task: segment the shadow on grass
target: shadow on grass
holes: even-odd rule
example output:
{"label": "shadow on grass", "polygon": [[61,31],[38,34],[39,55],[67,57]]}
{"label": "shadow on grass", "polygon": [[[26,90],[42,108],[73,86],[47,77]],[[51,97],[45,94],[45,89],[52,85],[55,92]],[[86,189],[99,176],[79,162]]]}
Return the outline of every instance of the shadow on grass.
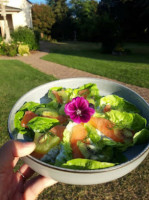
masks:
{"label": "shadow on grass", "polygon": [[100,50],[101,48],[101,44],[97,43],[88,43],[80,42],[54,43],[50,43],[46,41],[41,41],[40,46],[40,51],[43,51],[49,53],[55,53],[59,54],[75,56],[79,57],[83,57],[100,60],[113,61],[125,62],[136,63],[140,63],[149,64],[149,45],[147,44],[125,44],[127,45],[123,46],[131,51],[131,53],[127,55],[116,56],[111,54],[102,54]]}

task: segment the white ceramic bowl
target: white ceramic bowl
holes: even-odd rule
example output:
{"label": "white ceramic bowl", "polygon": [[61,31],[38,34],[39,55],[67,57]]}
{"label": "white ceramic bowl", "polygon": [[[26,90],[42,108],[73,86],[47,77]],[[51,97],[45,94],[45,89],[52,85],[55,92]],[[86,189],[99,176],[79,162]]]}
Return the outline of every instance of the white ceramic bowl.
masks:
{"label": "white ceramic bowl", "polygon": [[[51,177],[57,181],[69,184],[85,185],[98,184],[108,182],[114,180],[123,176],[130,172],[134,169],[144,160],[147,155],[149,151],[149,143],[142,145],[138,145],[131,148],[124,153],[128,157],[128,161],[122,164],[109,168],[102,169],[98,170],[78,170],[66,169],[50,165],[43,162],[29,155],[23,158],[24,162],[28,164],[33,170],[42,175],[47,177]],[[99,79],[91,78],[72,78],[70,79],[65,79],[51,82],[40,86],[33,89],[20,98],[16,103],[12,109],[9,116],[8,123],[8,128],[11,139],[20,139],[24,140],[23,135],[19,135],[15,132],[14,125],[14,118],[15,114],[24,103],[29,101],[40,102],[46,102],[46,95],[49,89],[49,88],[57,86],[62,86],[66,88],[76,88],[84,84],[89,83],[95,83],[98,87],[101,95],[103,96],[111,94],[115,94],[119,96],[124,98],[135,105],[140,109],[142,116],[146,118],[149,123],[149,106],[145,100],[133,91],[117,83],[111,81]]]}

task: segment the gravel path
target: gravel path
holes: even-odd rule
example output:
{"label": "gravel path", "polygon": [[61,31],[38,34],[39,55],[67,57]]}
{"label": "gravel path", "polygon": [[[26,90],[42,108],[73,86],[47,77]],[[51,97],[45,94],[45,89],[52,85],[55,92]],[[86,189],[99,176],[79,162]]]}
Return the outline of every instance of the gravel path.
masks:
{"label": "gravel path", "polygon": [[[47,61],[40,59],[42,57],[48,54],[49,52],[49,44],[44,42],[41,42],[40,49],[40,51],[37,51],[33,52],[28,56],[20,56],[12,57],[0,56],[0,59],[7,59],[13,60],[11,59],[19,60],[25,63],[30,65],[35,68],[47,74],[53,75],[55,77],[59,79],[69,78],[78,77],[92,77],[111,80],[111,79],[104,77],[96,75],[83,71],[76,69],[71,68],[58,64]],[[118,82],[126,86],[135,91],[139,94],[149,103],[149,89],[136,86],[128,84],[123,83],[115,80],[112,81]]]}

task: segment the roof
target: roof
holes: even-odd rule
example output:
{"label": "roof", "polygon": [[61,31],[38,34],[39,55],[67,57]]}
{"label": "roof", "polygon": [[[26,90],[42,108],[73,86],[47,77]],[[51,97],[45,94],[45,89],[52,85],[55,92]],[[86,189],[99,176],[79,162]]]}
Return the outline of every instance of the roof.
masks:
{"label": "roof", "polygon": [[[6,8],[6,12],[7,14],[10,13],[14,12],[18,12],[22,11],[22,9],[9,6],[4,7]],[[0,6],[0,15],[2,11],[1,5]]]}
{"label": "roof", "polygon": [[33,4],[28,0],[26,1],[31,4]]}

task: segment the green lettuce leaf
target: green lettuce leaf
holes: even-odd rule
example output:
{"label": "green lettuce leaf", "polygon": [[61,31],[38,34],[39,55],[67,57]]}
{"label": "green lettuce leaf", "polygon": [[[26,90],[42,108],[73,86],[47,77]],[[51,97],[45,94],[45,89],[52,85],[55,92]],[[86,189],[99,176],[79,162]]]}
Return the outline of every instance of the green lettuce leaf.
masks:
{"label": "green lettuce leaf", "polygon": [[23,111],[18,111],[15,115],[14,121],[14,125],[16,129],[20,130],[24,130],[25,128],[21,126],[21,121],[23,117],[25,112]]}
{"label": "green lettuce leaf", "polygon": [[88,93],[87,98],[95,98],[93,99],[99,98],[99,90],[96,84],[91,83],[87,83],[89,84],[86,84],[78,88],[74,89],[72,95],[71,94],[71,99],[76,97],[79,96],[80,96],[79,93],[81,91],[87,89],[89,90],[89,95]]}
{"label": "green lettuce leaf", "polygon": [[60,151],[57,157],[56,158],[55,165],[60,166],[64,163],[67,162],[67,161],[72,159],[72,149],[70,144],[70,140],[72,131],[72,127],[76,124],[72,122],[69,122],[69,123],[66,127],[63,133],[63,141],[61,143],[60,148],[61,146]]}
{"label": "green lettuce leaf", "polygon": [[[96,160],[103,162],[111,162],[113,158],[114,153],[113,150],[114,150],[113,147],[107,146],[106,146],[100,151],[99,152],[98,156],[97,154],[98,159]],[[93,159],[93,157],[90,158]]]}
{"label": "green lettuce leaf", "polygon": [[125,151],[128,147],[132,145],[133,144],[127,143],[129,144],[125,143],[115,142],[115,141],[109,138],[105,137],[104,137],[99,141],[98,146],[99,144],[100,148],[104,148],[106,146],[110,146],[110,147],[118,149],[122,151]]}
{"label": "green lettuce leaf", "polygon": [[117,163],[118,164],[126,162],[128,160],[126,156],[122,153],[122,151],[116,148],[114,148],[113,153],[113,159],[110,161],[113,163]]}
{"label": "green lettuce leaf", "polygon": [[48,93],[48,97],[53,100],[56,100],[56,98],[54,94],[53,95],[53,91],[57,91],[58,95],[62,98],[63,103],[67,103],[70,99],[70,97],[72,93],[73,90],[70,88],[56,87],[54,87],[50,89]]}
{"label": "green lettuce leaf", "polygon": [[27,126],[35,132],[45,133],[46,132],[52,128],[53,127],[59,124],[59,121],[56,119],[49,118],[43,117],[36,117],[32,119],[28,122]]}
{"label": "green lettuce leaf", "polygon": [[93,126],[88,123],[85,123],[84,126],[88,134],[88,136],[91,140],[92,142],[96,144],[97,143],[100,141],[101,137],[97,132],[97,131]]}
{"label": "green lettuce leaf", "polygon": [[62,167],[67,168],[73,169],[86,170],[90,170],[99,169],[111,167],[115,165],[114,163],[102,162],[97,161],[88,159],[83,159],[77,158],[79,159],[74,159],[70,160],[62,165]]}
{"label": "green lettuce leaf", "polygon": [[149,140],[149,128],[145,128],[135,134],[133,138],[133,144],[140,144],[147,143]]}
{"label": "green lettuce leaf", "polygon": [[20,109],[20,111],[30,111],[34,112],[37,108],[45,107],[45,104],[43,104],[32,102],[26,102]]}
{"label": "green lettuce leaf", "polygon": [[119,128],[123,129],[124,128],[128,129],[133,130],[136,132],[141,130],[141,129],[145,128],[147,122],[145,118],[144,118],[140,115],[137,113],[119,112],[121,111],[115,110],[111,110],[110,112],[106,112],[106,117],[112,122]]}
{"label": "green lettuce leaf", "polygon": [[75,126],[75,123],[74,123],[70,121],[66,127],[63,133],[63,142],[66,143],[70,143],[70,139],[72,131],[72,127]]}
{"label": "green lettuce leaf", "polygon": [[102,118],[106,118],[106,114],[102,112],[96,111],[98,112],[95,112],[93,116],[95,117]]}
{"label": "green lettuce leaf", "polygon": [[52,100],[48,103],[46,105],[47,108],[51,108],[58,109],[59,105],[59,104],[56,100],[55,98],[54,100]]}
{"label": "green lettuce leaf", "polygon": [[78,141],[77,143],[77,147],[78,146],[81,153],[84,157],[84,158],[89,159],[91,156],[91,151],[90,153],[88,146],[90,146],[84,143],[85,142]]}
{"label": "green lettuce leaf", "polygon": [[[95,109],[97,109],[99,107],[99,103],[101,96],[99,94],[99,90],[96,84],[91,83],[87,83],[89,84],[86,84],[78,88],[74,89],[72,95],[69,97],[72,99],[79,96],[87,96],[86,98],[90,104],[93,104]],[[81,91],[85,90],[87,89],[87,91],[86,91],[82,94],[80,94]]]}
{"label": "green lettuce leaf", "polygon": [[104,105],[110,105],[111,107],[111,109],[122,111],[131,112],[139,113],[139,111],[136,107],[136,106],[125,100],[123,99],[125,98],[122,98],[116,95],[108,95],[106,96],[101,98],[100,101],[100,107],[103,108],[106,106]]}
{"label": "green lettuce leaf", "polygon": [[54,93],[53,95],[52,91],[59,91],[63,89],[62,87],[54,87],[50,88],[48,93],[48,97],[53,100],[56,99]]}
{"label": "green lettuce leaf", "polygon": [[34,138],[34,132],[33,134],[32,130],[26,129],[26,128],[21,126],[21,121],[23,117],[25,112],[21,110],[22,111],[18,111],[15,115],[14,121],[14,125],[16,132],[27,136],[29,137],[28,140],[29,140],[30,137],[30,141],[32,141]]}
{"label": "green lettuce leaf", "polygon": [[65,104],[62,104],[60,108],[59,109],[59,114],[62,115],[66,115],[65,110],[64,112]]}
{"label": "green lettuce leaf", "polygon": [[30,132],[29,131],[23,127],[21,125],[21,121],[23,117],[25,112],[23,111],[18,111],[15,115],[14,122],[14,126],[17,132],[18,133],[22,134],[26,134]]}
{"label": "green lettuce leaf", "polygon": [[71,94],[72,94],[73,89],[69,88],[65,89],[67,88],[63,89],[65,88],[62,89],[64,90],[58,91],[58,95],[61,97],[64,104],[68,103],[70,99]]}
{"label": "green lettuce leaf", "polygon": [[79,141],[77,144],[81,152],[84,157],[84,158],[89,159],[105,162],[108,162],[112,160],[113,156],[113,147],[108,146],[104,146],[102,149],[99,145],[100,144],[86,144],[82,142]]}
{"label": "green lettuce leaf", "polygon": [[55,163],[56,166],[60,166],[64,163],[67,162],[67,161],[72,159],[72,149],[70,145],[70,143],[65,142],[67,143],[62,142],[60,146],[60,151],[56,158]]}

